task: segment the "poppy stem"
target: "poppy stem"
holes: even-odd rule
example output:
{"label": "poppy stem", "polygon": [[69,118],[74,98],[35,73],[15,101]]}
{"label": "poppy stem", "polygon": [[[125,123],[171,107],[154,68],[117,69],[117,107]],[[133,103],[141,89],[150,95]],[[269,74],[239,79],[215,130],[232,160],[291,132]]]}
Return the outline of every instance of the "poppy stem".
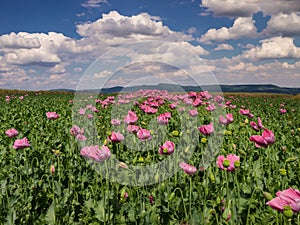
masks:
{"label": "poppy stem", "polygon": [[189,192],[189,218],[192,218],[192,202],[191,204],[192,200],[191,201],[192,197],[192,178],[190,175],[189,179],[190,183],[189,181],[190,185]]}

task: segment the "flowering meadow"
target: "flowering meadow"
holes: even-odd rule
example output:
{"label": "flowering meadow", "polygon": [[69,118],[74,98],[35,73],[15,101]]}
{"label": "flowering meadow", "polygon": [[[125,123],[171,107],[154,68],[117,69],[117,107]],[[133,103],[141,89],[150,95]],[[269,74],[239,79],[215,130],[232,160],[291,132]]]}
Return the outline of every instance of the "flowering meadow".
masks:
{"label": "flowering meadow", "polygon": [[0,224],[108,224],[136,224],[196,225],[203,224],[272,224],[276,225],[293,224],[300,224],[300,139],[299,100],[283,95],[273,95],[221,94],[204,91],[184,93],[175,93],[158,90],[141,90],[136,92],[105,95],[78,93],[74,94],[36,93],[35,92],[2,94],[0,98],[0,159],[1,167],[0,174],[1,196]]}

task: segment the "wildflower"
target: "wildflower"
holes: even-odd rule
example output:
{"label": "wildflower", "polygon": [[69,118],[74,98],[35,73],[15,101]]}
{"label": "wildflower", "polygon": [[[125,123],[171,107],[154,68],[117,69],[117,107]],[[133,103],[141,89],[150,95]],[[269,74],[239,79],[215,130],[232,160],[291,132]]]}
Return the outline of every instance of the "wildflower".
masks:
{"label": "wildflower", "polygon": [[124,123],[129,124],[135,124],[133,123],[137,122],[138,118],[135,112],[134,112],[130,110],[130,112],[129,110],[127,116],[124,117]]}
{"label": "wildflower", "polygon": [[240,166],[240,157],[233,154],[230,154],[226,157],[223,155],[218,156],[217,161],[216,160],[217,165],[220,169],[229,171],[230,172],[234,171],[234,170]]}
{"label": "wildflower", "polygon": [[162,125],[167,125],[169,120],[169,117],[164,114],[160,114],[157,118],[158,123]]}
{"label": "wildflower", "polygon": [[11,138],[12,137],[14,137],[18,135],[18,131],[14,128],[10,128],[12,129],[9,129],[5,132],[7,136]]}
{"label": "wildflower", "polygon": [[87,118],[90,119],[94,118],[93,117],[93,115],[91,114],[87,114]]}
{"label": "wildflower", "polygon": [[151,205],[154,204],[154,196],[152,195],[149,196],[149,201]]}
{"label": "wildflower", "polygon": [[129,133],[137,133],[138,132],[140,128],[138,126],[134,125],[128,125],[126,129]]}
{"label": "wildflower", "polygon": [[278,191],[276,194],[276,197],[266,203],[268,205],[274,209],[279,211],[285,213],[285,215],[290,215],[290,213],[288,213],[288,210],[292,210],[293,213],[297,213],[300,212],[300,191],[296,189],[290,188],[287,189],[282,191]]}
{"label": "wildflower", "polygon": [[150,140],[152,138],[151,135],[150,131],[146,129],[140,129],[137,133],[137,137],[141,140],[143,141],[148,140]]}
{"label": "wildflower", "polygon": [[192,109],[194,110],[189,110],[189,115],[193,117],[197,116],[198,114],[198,113],[197,109]]}
{"label": "wildflower", "polygon": [[250,141],[254,142],[256,147],[262,147],[266,148],[269,145],[273,144],[275,141],[275,137],[272,131],[267,129],[265,129],[260,137],[260,135],[253,135],[250,137]]}
{"label": "wildflower", "polygon": [[234,118],[233,120],[233,115],[231,114],[226,114],[226,118],[224,118],[221,114],[219,117],[219,122],[224,125],[227,125],[233,122]]}
{"label": "wildflower", "polygon": [[79,133],[80,134],[83,135],[84,133],[84,129],[81,129],[77,126],[72,126],[71,130],[70,128],[70,133],[71,135],[76,137]]}
{"label": "wildflower", "polygon": [[159,154],[164,155],[169,155],[173,153],[174,151],[174,146],[175,146],[173,142],[171,141],[166,141],[163,145],[159,147]]}
{"label": "wildflower", "polygon": [[46,115],[48,119],[55,120],[55,119],[59,118],[60,115],[55,112],[47,112]]}
{"label": "wildflower", "polygon": [[120,133],[119,132],[115,132],[113,131],[110,136],[109,139],[110,140],[113,142],[120,142],[124,140],[124,136]]}
{"label": "wildflower", "polygon": [[84,115],[86,110],[82,108],[79,109],[79,114],[82,115]]}
{"label": "wildflower", "polygon": [[250,122],[251,127],[256,131],[260,131],[259,130],[264,128],[264,127],[260,118],[258,116],[258,123],[257,124],[253,121]]}
{"label": "wildflower", "polygon": [[79,133],[76,137],[77,140],[81,141],[85,141],[87,139],[84,135],[80,134]]}
{"label": "wildflower", "polygon": [[14,145],[13,143],[13,148],[16,149],[22,149],[28,147],[30,147],[30,145],[27,138],[25,136],[23,139],[19,139],[15,140]]}
{"label": "wildflower", "polygon": [[212,123],[211,123],[207,125],[204,125],[198,128],[199,130],[202,134],[207,136],[212,134],[214,132],[214,128]]}
{"label": "wildflower", "polygon": [[111,157],[111,153],[108,147],[106,146],[102,146],[102,147],[100,150],[98,145],[94,145],[96,146],[86,146],[81,149],[80,153],[83,157],[91,159],[98,162],[102,162]]}
{"label": "wildflower", "polygon": [[56,166],[52,165],[50,167],[50,172],[53,176],[55,172],[55,167]]}
{"label": "wildflower", "polygon": [[280,114],[284,114],[288,111],[286,109],[279,109]]}
{"label": "wildflower", "polygon": [[122,122],[118,119],[112,119],[111,122],[112,125],[120,125],[121,123]]}
{"label": "wildflower", "polygon": [[184,171],[186,174],[191,175],[192,175],[197,172],[197,168],[188,164],[184,162],[181,162],[179,165]]}

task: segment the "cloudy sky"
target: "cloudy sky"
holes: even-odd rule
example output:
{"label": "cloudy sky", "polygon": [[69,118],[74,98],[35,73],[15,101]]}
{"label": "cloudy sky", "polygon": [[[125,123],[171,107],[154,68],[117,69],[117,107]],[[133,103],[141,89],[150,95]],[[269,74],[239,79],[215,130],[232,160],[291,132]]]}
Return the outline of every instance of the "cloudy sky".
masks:
{"label": "cloudy sky", "polygon": [[[183,63],[188,63],[191,56],[186,51],[200,58],[201,63],[192,65],[195,77],[200,70],[209,71],[220,84],[272,84],[288,87],[300,87],[300,5],[299,0],[190,0],[73,0],[12,0],[1,2],[0,15],[0,88],[15,89],[37,90],[59,88],[76,88],[86,73],[94,72],[90,76],[103,79],[115,72],[115,79],[110,80],[111,85],[126,85],[126,78],[134,79],[139,77],[141,72],[174,82],[181,81],[185,84],[189,84],[188,80],[183,81],[186,74]],[[122,68],[108,68],[106,62],[93,67],[104,54],[130,58],[129,63],[120,64]],[[130,44],[131,48],[124,51],[124,45]],[[132,49],[138,46],[133,43],[140,43],[137,52]],[[163,54],[164,59],[160,60],[159,54]],[[147,41],[157,41],[156,45]],[[173,46],[178,46],[176,52]]]}

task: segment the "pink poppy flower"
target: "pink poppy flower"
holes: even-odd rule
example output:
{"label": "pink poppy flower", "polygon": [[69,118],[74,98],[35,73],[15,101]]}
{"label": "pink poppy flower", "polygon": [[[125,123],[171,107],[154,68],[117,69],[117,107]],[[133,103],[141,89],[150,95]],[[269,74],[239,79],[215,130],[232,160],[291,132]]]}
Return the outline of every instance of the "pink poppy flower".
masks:
{"label": "pink poppy flower", "polygon": [[137,133],[139,129],[139,127],[135,125],[128,125],[126,129],[129,133]]}
{"label": "pink poppy flower", "polygon": [[14,137],[18,135],[18,131],[14,128],[10,128],[12,129],[9,129],[5,132],[7,136],[11,138],[12,137]]}
{"label": "pink poppy flower", "polygon": [[86,110],[82,108],[79,109],[79,114],[82,115],[84,115]]}
{"label": "pink poppy flower", "polygon": [[211,96],[208,91],[204,91],[199,93],[200,95],[203,99],[210,100],[212,98],[212,94]]}
{"label": "pink poppy flower", "polygon": [[96,146],[86,146],[81,149],[80,153],[83,157],[91,159],[98,162],[102,162],[111,157],[111,153],[108,147],[107,146],[103,146],[100,150],[98,145],[94,145]]}
{"label": "pink poppy flower", "polygon": [[225,103],[226,106],[230,106],[232,101],[231,100],[227,100]]}
{"label": "pink poppy flower", "polygon": [[111,122],[112,125],[120,125],[121,123],[122,122],[118,119],[112,119]]}
{"label": "pink poppy flower", "polygon": [[113,142],[120,142],[124,140],[124,136],[120,133],[118,132],[114,132],[114,130],[108,139],[112,141]]}
{"label": "pink poppy flower", "polygon": [[280,114],[284,114],[288,111],[286,109],[279,109]]}
{"label": "pink poppy flower", "polygon": [[255,116],[251,113],[249,113],[248,116],[248,118],[253,118]]}
{"label": "pink poppy flower", "polygon": [[185,107],[182,107],[178,108],[178,111],[181,112],[185,111]]}
{"label": "pink poppy flower", "polygon": [[169,104],[170,109],[172,109],[172,110],[176,108],[178,104],[178,102],[173,102],[175,103]]}
{"label": "pink poppy flower", "polygon": [[76,139],[80,141],[84,141],[88,139],[84,136],[85,135],[79,134],[76,136]]}
{"label": "pink poppy flower", "polygon": [[224,125],[227,125],[233,122],[234,118],[233,120],[233,115],[231,114],[226,114],[226,118],[221,115],[219,117],[219,122]]}
{"label": "pink poppy flower", "polygon": [[137,122],[138,118],[135,112],[134,112],[130,110],[130,112],[129,110],[127,116],[124,117],[124,123],[128,124],[132,124],[131,125]]}
{"label": "pink poppy flower", "polygon": [[259,130],[264,128],[264,127],[260,118],[258,116],[258,123],[257,124],[253,121],[250,122],[251,127],[256,131],[260,131]]}
{"label": "pink poppy flower", "polygon": [[92,104],[88,104],[87,106],[86,104],[86,109],[92,109],[93,107],[93,105]]}
{"label": "pink poppy flower", "polygon": [[99,110],[95,107],[94,106],[91,110],[96,113],[100,112],[100,110]]}
{"label": "pink poppy flower", "polygon": [[195,174],[197,172],[197,168],[184,162],[181,162],[179,165],[184,171],[186,174],[191,175]]}
{"label": "pink poppy flower", "polygon": [[154,196],[150,195],[149,197],[149,201],[151,205],[154,204]]}
{"label": "pink poppy flower", "polygon": [[164,116],[169,119],[171,118],[171,112],[167,112],[163,113]]}
{"label": "pink poppy flower", "polygon": [[19,139],[15,140],[14,145],[13,143],[13,148],[16,149],[22,149],[28,147],[30,147],[30,145],[27,138],[25,136],[23,139]]}
{"label": "pink poppy flower", "polygon": [[254,142],[256,147],[262,147],[266,148],[269,145],[273,144],[275,141],[275,137],[272,131],[267,129],[265,129],[260,137],[260,135],[253,135],[250,137],[250,141]]}
{"label": "pink poppy flower", "polygon": [[225,100],[224,99],[222,96],[219,95],[215,97],[214,100],[216,102],[220,104],[221,103]]}
{"label": "pink poppy flower", "polygon": [[268,144],[269,145],[273,144],[275,141],[275,137],[272,131],[267,129],[265,129],[262,134],[262,136],[266,141]]}
{"label": "pink poppy flower", "polygon": [[55,112],[47,112],[46,114],[47,118],[51,120],[55,120],[55,119],[59,118],[60,115]]}
{"label": "pink poppy flower", "polygon": [[50,167],[50,172],[53,176],[55,172],[55,167],[56,166],[52,165]]}
{"label": "pink poppy flower", "polygon": [[137,137],[141,140],[143,141],[150,140],[152,138],[151,135],[150,131],[146,129],[140,129],[137,133]]}
{"label": "pink poppy flower", "polygon": [[77,126],[72,126],[72,128],[70,130],[70,134],[75,137],[80,134],[83,135],[84,133],[84,129],[81,129]]}
{"label": "pink poppy flower", "polygon": [[143,111],[148,114],[154,114],[159,110],[157,108],[149,107],[151,106],[146,106],[144,110]]}
{"label": "pink poppy flower", "polygon": [[213,104],[209,104],[206,108],[206,110],[211,111],[217,110],[216,109],[216,108],[214,104],[212,103]]}
{"label": "pink poppy flower", "polygon": [[94,118],[93,117],[93,115],[91,114],[87,114],[87,118],[90,119]]}
{"label": "pink poppy flower", "polygon": [[196,98],[193,103],[192,105],[195,107],[197,107],[203,104],[202,100],[200,98]]}
{"label": "pink poppy flower", "polygon": [[166,141],[163,145],[159,147],[159,154],[164,155],[169,155],[173,153],[174,152],[174,148],[175,144],[171,141]]}
{"label": "pink poppy flower", "polygon": [[247,115],[251,112],[250,111],[249,109],[241,109],[240,108],[239,113],[243,115]]}
{"label": "pink poppy flower", "polygon": [[189,98],[196,98],[197,97],[197,93],[195,92],[190,92],[188,95]]}
{"label": "pink poppy flower", "polygon": [[167,125],[169,121],[169,117],[165,116],[165,114],[160,114],[157,118],[158,123],[162,125]]}
{"label": "pink poppy flower", "polygon": [[211,123],[207,125],[204,125],[198,128],[201,133],[206,136],[210,135],[214,132],[214,128],[212,123]]}
{"label": "pink poppy flower", "polygon": [[239,164],[240,158],[240,157],[233,154],[228,154],[226,158],[224,155],[219,155],[216,162],[218,167],[223,170],[227,170],[227,171],[231,172],[235,170],[237,165]]}
{"label": "pink poppy flower", "polygon": [[197,116],[198,114],[198,113],[197,109],[192,109],[194,110],[189,110],[189,115],[193,117]]}
{"label": "pink poppy flower", "polygon": [[296,213],[300,212],[300,191],[296,189],[290,188],[287,189],[282,191],[278,191],[276,194],[277,197],[274,198],[266,203],[268,205],[274,209],[282,212],[283,210],[284,212],[285,207],[290,207],[294,213]]}

